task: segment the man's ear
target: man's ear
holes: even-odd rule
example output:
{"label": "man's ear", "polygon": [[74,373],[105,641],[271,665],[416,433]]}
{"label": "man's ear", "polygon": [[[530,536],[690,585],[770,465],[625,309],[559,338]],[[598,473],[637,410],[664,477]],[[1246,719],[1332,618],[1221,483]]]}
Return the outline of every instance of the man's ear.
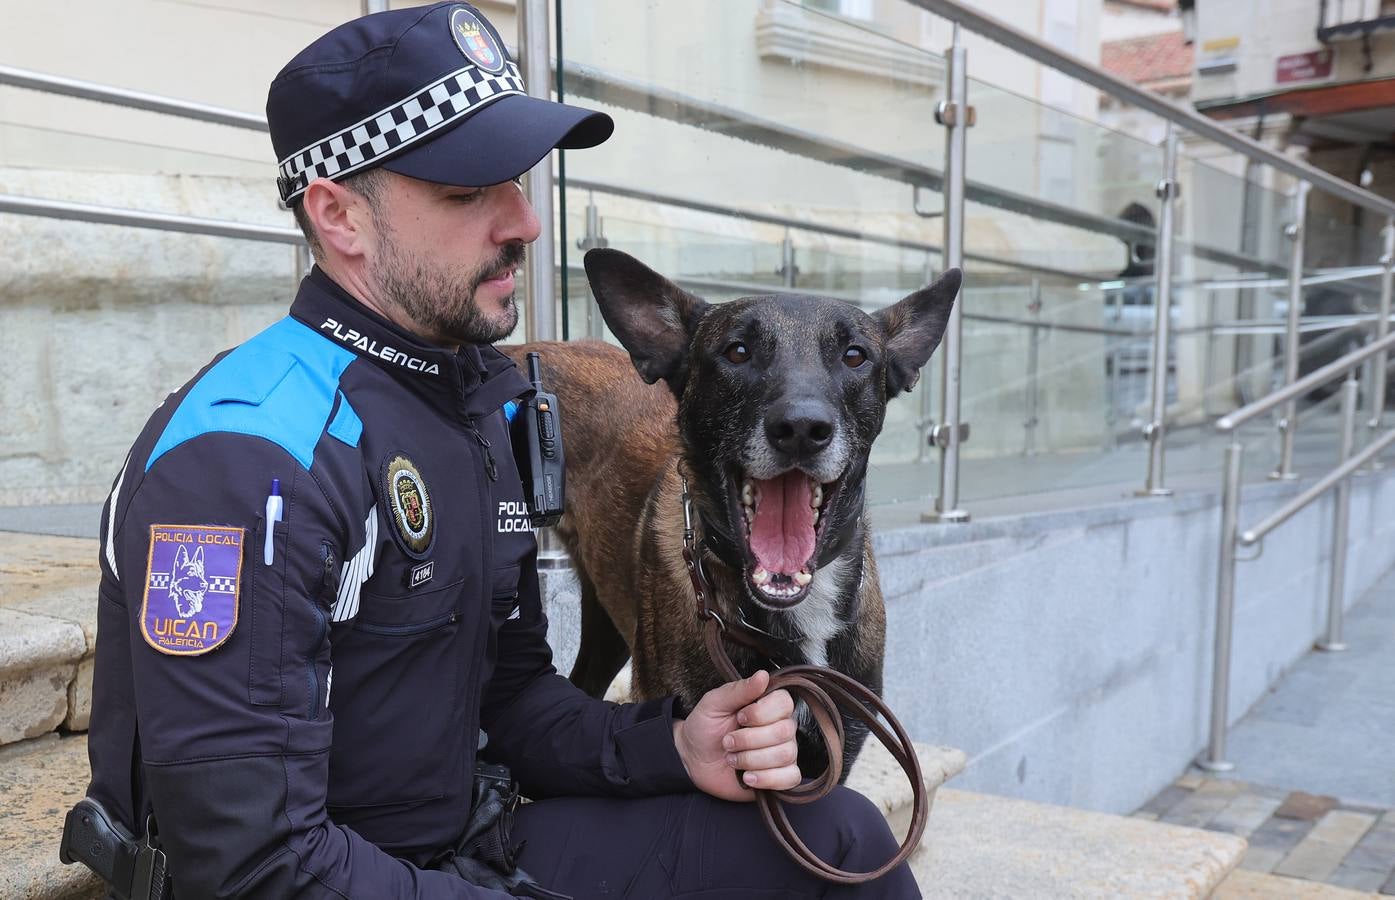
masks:
{"label": "man's ear", "polygon": [[874,317],[884,330],[886,355],[885,372],[888,399],[911,389],[919,379],[920,372],[943,337],[953,304],[961,288],[962,272],[959,268],[950,268],[932,284],[875,313]]}
{"label": "man's ear", "polygon": [[613,249],[592,249],[584,256],[584,266],[593,292],[606,323],[630,354],[635,367],[644,380],[651,384],[660,379],[667,381],[675,394],[681,394],[686,375],[689,347],[699,321],[709,308],[707,303],[682,289],[629,255]]}
{"label": "man's ear", "polygon": [[371,218],[366,202],[349,188],[325,178],[318,178],[310,183],[301,199],[305,216],[310,220],[322,247],[342,257],[362,256],[365,244],[364,228]]}

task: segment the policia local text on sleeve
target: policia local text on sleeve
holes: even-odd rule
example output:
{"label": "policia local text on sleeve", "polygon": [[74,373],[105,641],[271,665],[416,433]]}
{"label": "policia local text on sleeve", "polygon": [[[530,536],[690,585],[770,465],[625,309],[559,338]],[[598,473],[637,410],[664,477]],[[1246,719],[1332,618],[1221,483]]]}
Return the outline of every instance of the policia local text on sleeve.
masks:
{"label": "policia local text on sleeve", "polygon": [[[492,344],[515,328],[514,272],[541,227],[515,180],[554,148],[590,148],[611,136],[609,116],[529,97],[493,26],[470,5],[446,3],[369,15],[334,29],[296,56],[270,85],[268,113],[281,193],[309,238],[317,261],[284,319],[214,361],[158,408],[132,448],[102,515],[99,629],[89,743],[93,780],[62,853],[103,868],[117,897],[417,898],[537,896],[726,897],[919,897],[905,866],[869,886],[833,886],[813,879],[774,846],[733,773],[745,770],[748,786],[782,789],[797,785],[792,702],[784,691],[764,697],[765,673],[715,689],[681,719],[669,700],[617,705],[590,699],[553,670],[526,500],[511,445],[510,418],[535,388]],[[894,853],[895,842],[875,807],[842,788],[791,813],[813,850],[842,868],[871,869]],[[507,779],[476,778],[477,760],[505,764],[532,802],[512,810]],[[102,813],[132,841],[114,849],[96,844]]]}

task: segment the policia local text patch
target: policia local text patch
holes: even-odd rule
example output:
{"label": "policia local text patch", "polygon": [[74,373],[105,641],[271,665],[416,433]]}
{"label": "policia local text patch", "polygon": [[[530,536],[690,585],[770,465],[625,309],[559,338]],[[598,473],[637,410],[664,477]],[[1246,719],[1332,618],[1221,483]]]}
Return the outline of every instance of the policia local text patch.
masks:
{"label": "policia local text patch", "polygon": [[141,631],[146,642],[157,651],[173,655],[199,655],[217,648],[229,638],[236,626],[245,528],[181,525],[152,525],[145,588],[141,616]]}

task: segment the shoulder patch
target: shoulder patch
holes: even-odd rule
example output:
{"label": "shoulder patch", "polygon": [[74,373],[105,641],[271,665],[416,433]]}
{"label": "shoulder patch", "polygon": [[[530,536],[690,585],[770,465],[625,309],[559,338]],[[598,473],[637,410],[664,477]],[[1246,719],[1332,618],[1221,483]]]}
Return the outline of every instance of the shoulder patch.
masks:
{"label": "shoulder patch", "polygon": [[154,650],[171,655],[200,655],[218,648],[232,635],[237,623],[245,528],[236,527],[152,524],[140,625],[143,638]]}

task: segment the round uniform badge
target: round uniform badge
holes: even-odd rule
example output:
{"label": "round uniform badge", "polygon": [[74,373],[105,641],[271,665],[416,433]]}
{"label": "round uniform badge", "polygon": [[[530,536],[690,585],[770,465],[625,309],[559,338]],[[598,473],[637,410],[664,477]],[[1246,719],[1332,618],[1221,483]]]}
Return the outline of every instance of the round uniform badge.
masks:
{"label": "round uniform badge", "polygon": [[451,12],[449,19],[451,33],[458,47],[468,60],[486,72],[497,75],[504,71],[506,58],[493,32],[474,13],[463,7],[456,7]]}
{"label": "round uniform badge", "polygon": [[397,454],[390,459],[385,469],[385,499],[390,509],[397,534],[406,550],[413,555],[424,555],[430,548],[434,532],[434,516],[428,489],[418,469],[405,455]]}

